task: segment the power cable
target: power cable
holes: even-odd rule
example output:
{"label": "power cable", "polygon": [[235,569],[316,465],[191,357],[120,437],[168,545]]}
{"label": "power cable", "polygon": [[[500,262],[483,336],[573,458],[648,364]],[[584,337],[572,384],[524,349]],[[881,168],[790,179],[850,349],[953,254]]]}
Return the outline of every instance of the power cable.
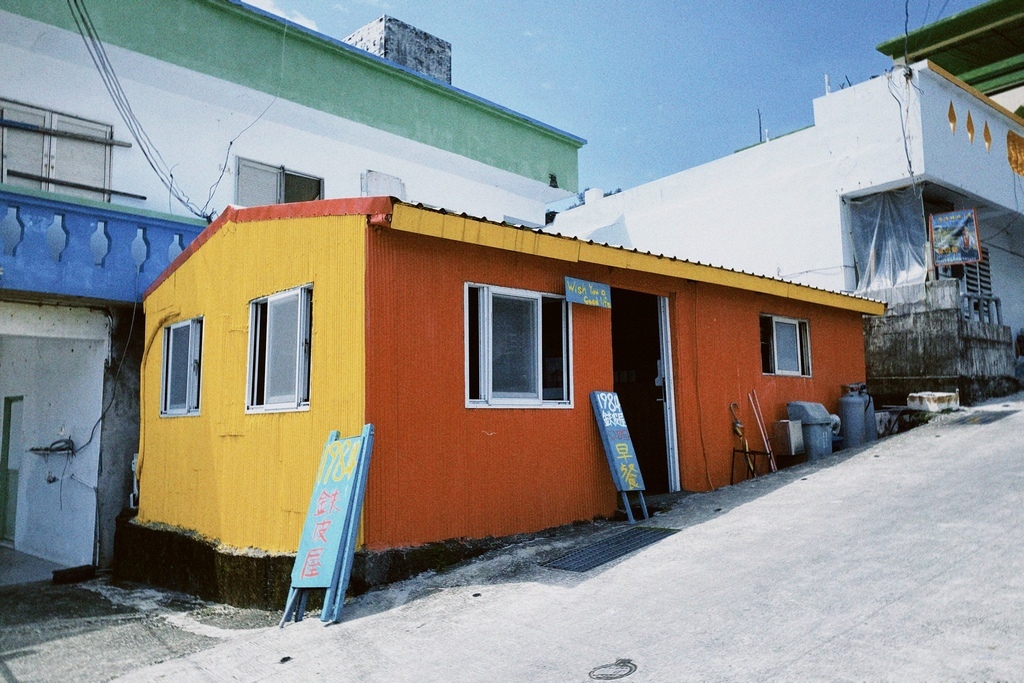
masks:
{"label": "power cable", "polygon": [[274,97],[258,116],[246,126],[233,138],[228,143],[223,164],[221,166],[221,171],[217,179],[210,187],[207,200],[202,210],[206,212],[227,170],[231,151],[234,144],[240,137],[262,119],[279,98],[284,76],[284,58],[288,24],[284,22],[281,43],[278,85]]}
{"label": "power cable", "polygon": [[66,0],[76,27],[114,105],[150,167],[171,195],[192,214],[209,222],[213,215],[196,206],[187,195],[176,183],[166,162],[134,112],[130,102],[120,82],[83,0]]}

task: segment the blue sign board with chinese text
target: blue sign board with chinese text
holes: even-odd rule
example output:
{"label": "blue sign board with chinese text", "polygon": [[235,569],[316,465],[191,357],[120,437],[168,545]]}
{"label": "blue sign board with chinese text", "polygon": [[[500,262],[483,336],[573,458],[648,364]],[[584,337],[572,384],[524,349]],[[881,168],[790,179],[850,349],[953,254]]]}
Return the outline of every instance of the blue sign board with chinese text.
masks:
{"label": "blue sign board with chinese text", "polygon": [[568,302],[611,309],[611,300],[610,287],[606,284],[587,281],[565,276],[566,299]]}
{"label": "blue sign board with chinese text", "polygon": [[641,491],[645,488],[634,448],[630,438],[619,399],[616,393],[595,391],[591,395],[591,401],[613,479],[618,492]]}
{"label": "blue sign board with chinese text", "polygon": [[307,590],[315,588],[327,589],[321,621],[339,621],[350,576],[373,443],[373,425],[366,425],[360,435],[342,439],[337,431],[331,432],[323,449],[291,578],[291,589],[281,625],[294,616],[296,621],[302,620]]}
{"label": "blue sign board with chinese text", "polygon": [[975,209],[968,209],[931,215],[929,220],[935,267],[979,262],[982,258]]}

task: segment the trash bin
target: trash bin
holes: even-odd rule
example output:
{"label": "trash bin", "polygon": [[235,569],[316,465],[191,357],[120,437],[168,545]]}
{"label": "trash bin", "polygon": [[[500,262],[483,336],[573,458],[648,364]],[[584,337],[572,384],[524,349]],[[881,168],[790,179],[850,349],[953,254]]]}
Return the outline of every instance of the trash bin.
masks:
{"label": "trash bin", "polygon": [[787,412],[790,420],[797,420],[801,421],[804,444],[804,448],[808,461],[817,460],[832,453],[832,417],[822,404],[810,402],[795,401],[787,403]]}

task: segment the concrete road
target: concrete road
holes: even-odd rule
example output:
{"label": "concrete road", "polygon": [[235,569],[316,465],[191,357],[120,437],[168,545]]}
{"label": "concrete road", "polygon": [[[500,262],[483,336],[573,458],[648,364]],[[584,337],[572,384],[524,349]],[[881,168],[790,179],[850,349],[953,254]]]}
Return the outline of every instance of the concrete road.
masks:
{"label": "concrete road", "polygon": [[[804,465],[712,493],[687,497],[652,522],[682,531],[626,558],[582,574],[539,567],[537,551],[527,548],[487,559],[443,576],[416,579],[350,602],[344,623],[325,627],[315,619],[240,638],[193,655],[134,672],[124,680],[298,681],[319,678],[343,681],[585,681],[616,675],[627,681],[943,681],[1024,680],[1024,411],[987,424],[952,424],[953,416],[817,465]],[[1024,409],[1019,396],[979,409],[1004,413]]]}
{"label": "concrete road", "polygon": [[[627,557],[582,574],[545,568],[539,564],[581,544],[620,532],[622,524],[589,526],[576,535],[541,538],[482,558],[450,572],[422,576],[349,601],[343,623],[324,627],[314,615],[302,623],[243,631],[218,639],[191,628],[189,637],[166,649],[159,658],[186,655],[147,667],[145,656],[106,675],[126,672],[126,681],[308,681],[589,681],[593,680],[656,681],[1024,681],[1024,394],[974,410],[971,414],[1015,412],[988,424],[952,424],[957,415],[817,464],[803,465],[708,494],[686,496],[650,523],[681,531]],[[76,659],[90,656],[70,638],[34,655],[37,646],[27,642],[0,678],[48,680],[37,664],[58,656],[61,672],[73,672]],[[25,661],[37,662],[36,675],[21,675]],[[142,640],[137,647],[157,647],[156,639]]]}

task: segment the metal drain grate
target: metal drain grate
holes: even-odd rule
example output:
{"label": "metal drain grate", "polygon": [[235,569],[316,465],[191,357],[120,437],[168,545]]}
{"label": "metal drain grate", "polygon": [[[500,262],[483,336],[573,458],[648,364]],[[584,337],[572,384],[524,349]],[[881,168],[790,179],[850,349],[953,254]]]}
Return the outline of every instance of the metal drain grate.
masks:
{"label": "metal drain grate", "polygon": [[958,417],[950,421],[948,424],[957,425],[982,425],[991,423],[1019,412],[1020,411],[981,411]]}
{"label": "metal drain grate", "polygon": [[647,527],[633,527],[623,532],[567,554],[543,564],[543,566],[569,571],[584,572],[657,542],[668,536],[678,532],[678,529]]}

